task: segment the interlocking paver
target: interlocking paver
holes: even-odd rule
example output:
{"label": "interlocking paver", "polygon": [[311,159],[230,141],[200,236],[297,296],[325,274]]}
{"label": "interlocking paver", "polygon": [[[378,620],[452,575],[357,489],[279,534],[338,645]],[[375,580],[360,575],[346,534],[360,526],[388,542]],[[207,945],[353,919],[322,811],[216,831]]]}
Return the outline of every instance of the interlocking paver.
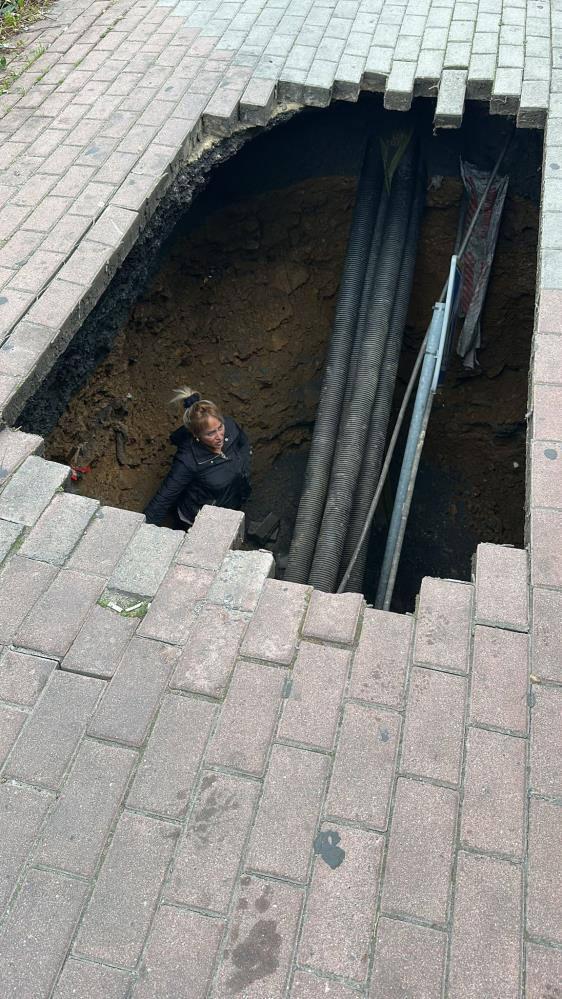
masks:
{"label": "interlocking paver", "polygon": [[69,494],[59,494],[54,497],[25,540],[20,550],[21,555],[62,566],[80,538],[99,505],[97,501],[81,496]]}
{"label": "interlocking paver", "polygon": [[303,628],[303,637],[314,638],[346,644],[352,644],[355,638],[359,616],[364,604],[362,595],[349,593],[337,594],[325,593],[315,590],[312,594]]}
{"label": "interlocking paver", "polygon": [[0,518],[32,527],[52,499],[54,494],[67,480],[71,471],[65,466],[31,455],[23,463],[4,487],[0,497]]}
{"label": "interlocking paver", "polygon": [[206,597],[210,603],[221,605],[231,610],[254,611],[267,578],[273,575],[275,564],[271,553],[263,551],[247,552],[230,551],[226,554]]}
{"label": "interlocking paver", "polygon": [[526,742],[522,739],[481,729],[469,728],[467,740],[463,802],[462,806],[461,841],[472,849],[510,855],[521,860],[524,845]]}
{"label": "interlocking paver", "polygon": [[458,784],[460,776],[467,683],[464,678],[434,670],[414,668],[411,673],[401,757],[401,770],[406,773]]}
{"label": "interlocking paver", "polygon": [[121,615],[106,607],[96,604],[89,613],[75,640],[60,665],[62,669],[75,673],[81,673],[109,680],[114,674],[125,650],[139,623],[138,619]]}
{"label": "interlocking paver", "polygon": [[62,658],[69,649],[89,612],[103,591],[104,580],[96,576],[84,574],[73,570],[62,570],[30,611],[16,633],[15,640],[18,645],[27,649],[33,649],[48,656]]}
{"label": "interlocking paver", "polygon": [[557,683],[562,682],[562,595],[561,591],[549,590],[535,587],[533,594],[532,672],[541,679],[553,681]]}
{"label": "interlocking paver", "polygon": [[189,634],[189,639],[178,661],[171,683],[171,687],[220,698],[224,693],[235,665],[243,635],[248,625],[248,615],[213,605],[203,606]]}
{"label": "interlocking paver", "polygon": [[393,707],[400,708],[403,702],[403,692],[412,628],[412,619],[402,615],[367,609],[364,615],[359,644],[354,656],[349,693],[351,697],[376,702]]}
{"label": "interlocking paver", "polygon": [[420,665],[426,665],[452,672],[466,673],[468,668],[469,635],[472,598],[472,587],[466,584],[453,581],[432,579],[427,577],[422,580],[417,618],[414,651],[414,662]]}
{"label": "interlocking paver", "polygon": [[559,764],[562,757],[562,728],[560,721],[562,706],[562,689],[558,687],[549,688],[533,683],[531,697],[531,735],[529,784],[533,791],[548,795],[562,795],[562,771]]}
{"label": "interlocking paver", "polygon": [[114,590],[147,598],[154,597],[183,538],[182,532],[157,527],[144,523],[133,536],[110,577],[109,587]]}
{"label": "interlocking paver", "polygon": [[6,648],[0,655],[0,699],[26,707],[34,705],[50,676],[57,665],[58,661],[34,655],[30,655]]}
{"label": "interlocking paver", "polygon": [[175,564],[168,570],[146,615],[139,626],[139,635],[180,645],[184,643],[192,625],[196,619],[197,607],[198,603],[203,600],[213,579],[213,574],[208,571]]}
{"label": "interlocking paver", "polygon": [[347,651],[339,648],[321,647],[315,644],[302,642],[285,694],[285,700],[277,738],[293,741],[328,750],[333,747],[340,705],[349,668],[350,656]]}
{"label": "interlocking paver", "polygon": [[562,867],[560,860],[562,853],[562,810],[559,803],[549,802],[530,797],[528,889],[527,924],[527,932],[540,939],[549,939],[558,944],[562,943],[562,925],[560,903],[562,896]]}
{"label": "interlocking paver", "polygon": [[268,579],[265,583],[257,608],[252,618],[243,642],[241,651],[243,655],[289,665],[293,659],[306,606],[311,590],[307,586]]}
{"label": "interlocking paver", "polygon": [[4,763],[16,741],[21,730],[28,716],[23,710],[18,707],[6,706],[0,706],[0,766]]}
{"label": "interlocking paver", "polygon": [[103,506],[96,514],[68,561],[69,568],[109,577],[135,532],[144,521],[142,514]]}
{"label": "interlocking paver", "polygon": [[290,994],[291,999],[357,999],[357,991],[328,978],[320,977],[313,973],[301,971],[297,971],[294,977]]}
{"label": "interlocking paver", "polygon": [[488,627],[476,626],[474,631],[473,662],[470,704],[470,720],[474,722],[510,730],[522,734],[526,734],[528,709],[527,699],[529,666],[528,655],[528,638],[526,634]]}
{"label": "interlocking paver", "polygon": [[3,914],[19,875],[21,868],[37,837],[42,822],[55,797],[51,794],[31,788],[20,787],[5,782],[0,788],[0,839],[2,843],[3,861],[0,870],[0,913]]}
{"label": "interlocking paver", "polygon": [[478,623],[521,630],[526,630],[528,626],[528,603],[527,552],[516,549],[481,543],[478,547],[476,562],[476,584],[475,615]]}
{"label": "interlocking paver", "polygon": [[160,999],[165,996],[173,996],[177,999],[203,999],[207,996],[215,959],[224,931],[224,922],[215,918],[162,904],[159,909],[152,928],[148,944],[143,956],[139,980],[132,992],[133,999]]}
{"label": "interlocking paver", "polygon": [[131,974],[99,964],[69,958],[66,962],[53,993],[53,999],[75,999],[79,996],[83,999],[98,999],[102,996],[106,999],[127,999],[132,982]]}
{"label": "interlocking paver", "polygon": [[526,949],[526,999],[538,999],[550,995],[555,996],[562,978],[562,951],[528,943]]}
{"label": "interlocking paver", "polygon": [[425,999],[441,999],[444,973],[447,939],[445,934],[440,931],[381,916],[378,924],[370,995],[371,999],[386,996],[410,995]]}

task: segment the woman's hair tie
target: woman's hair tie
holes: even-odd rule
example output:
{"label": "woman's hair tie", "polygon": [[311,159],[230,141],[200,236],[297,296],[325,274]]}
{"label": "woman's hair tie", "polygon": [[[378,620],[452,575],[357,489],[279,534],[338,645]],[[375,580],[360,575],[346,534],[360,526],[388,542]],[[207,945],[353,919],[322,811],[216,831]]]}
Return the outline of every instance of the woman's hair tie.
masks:
{"label": "woman's hair tie", "polygon": [[201,399],[201,394],[195,392],[183,400],[183,404],[186,411],[188,409],[193,405]]}
{"label": "woman's hair tie", "polygon": [[193,391],[189,386],[183,386],[177,389],[172,400],[172,403],[181,403],[186,411],[193,405],[201,399],[200,393]]}

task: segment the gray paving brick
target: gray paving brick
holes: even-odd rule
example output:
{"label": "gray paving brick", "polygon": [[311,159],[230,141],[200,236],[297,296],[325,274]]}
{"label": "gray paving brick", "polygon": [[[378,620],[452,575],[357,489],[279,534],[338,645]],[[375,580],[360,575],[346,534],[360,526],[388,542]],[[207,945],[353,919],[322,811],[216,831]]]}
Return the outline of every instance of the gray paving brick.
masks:
{"label": "gray paving brick", "polygon": [[284,706],[278,734],[279,738],[329,750],[333,747],[340,705],[349,668],[350,656],[345,650],[322,647],[312,643],[302,643],[285,696]]}
{"label": "gray paving brick", "polygon": [[562,928],[560,920],[560,901],[562,885],[560,858],[562,850],[562,812],[559,804],[531,798],[530,803],[527,932],[540,939],[551,941],[558,944],[562,943]]}
{"label": "gray paving brick", "polygon": [[5,649],[0,655],[0,699],[24,706],[33,706],[51,674],[57,665],[57,661],[37,656],[24,654],[10,649]]}
{"label": "gray paving brick", "polygon": [[0,787],[0,839],[2,843],[3,862],[0,871],[0,913],[3,914],[17,881],[21,869],[37,837],[43,820],[53,800],[53,795],[35,789],[19,787],[13,784],[5,783]]}
{"label": "gray paving brick", "polygon": [[[371,832],[343,827],[338,830],[341,838],[338,845],[346,853],[343,862],[334,870],[320,857],[316,858],[298,955],[299,962],[318,971],[343,977],[363,984],[367,976],[369,956],[383,842],[383,838]],[[332,826],[325,826],[324,831],[335,831]]]}
{"label": "gray paving brick", "polygon": [[391,70],[387,80],[384,98],[384,107],[389,110],[408,111],[412,103],[416,65],[416,61],[401,61],[393,60]]}
{"label": "gray paving brick", "polygon": [[130,643],[113,677],[107,686],[98,710],[89,725],[88,733],[96,737],[113,740],[137,747],[143,744],[163,693],[167,686],[170,675],[179,651],[176,647],[145,639],[134,637]]}
{"label": "gray paving brick", "polygon": [[391,790],[397,754],[400,729],[400,718],[394,713],[361,705],[346,704],[331,780],[324,811],[331,816],[364,823],[379,829],[386,829]]}
{"label": "gray paving brick", "polygon": [[116,566],[109,580],[109,587],[122,592],[148,598],[154,597],[183,538],[182,532],[157,527],[144,523],[132,538]]}
{"label": "gray paving brick", "polygon": [[299,970],[295,974],[290,994],[291,999],[356,999],[357,991],[327,978],[317,976],[316,974]]}
{"label": "gray paving brick", "polygon": [[328,106],[332,96],[332,89],[336,75],[337,65],[336,61],[321,60],[315,58],[307,74],[304,87],[303,96],[305,104],[313,106],[322,107]]}
{"label": "gray paving brick", "polygon": [[179,659],[170,685],[174,688],[191,691],[215,697],[222,697],[225,691],[237,658],[241,641],[248,624],[248,616],[241,612],[211,605],[203,606],[189,634],[189,639]]}
{"label": "gray paving brick", "polygon": [[472,586],[454,581],[432,579],[426,576],[422,581],[418,606],[414,650],[414,663],[421,665],[426,665],[452,672],[466,673],[468,668],[469,631],[471,619],[472,595]]}
{"label": "gray paving brick", "polygon": [[4,763],[16,741],[21,730],[28,716],[26,712],[19,707],[5,706],[0,706],[0,766]]}
{"label": "gray paving brick", "polygon": [[274,573],[275,564],[272,556],[269,552],[261,551],[248,552],[230,551],[226,555],[212,584],[206,597],[210,603],[222,605],[231,610],[253,611],[257,604],[266,579]]}
{"label": "gray paving brick", "polygon": [[49,656],[62,658],[69,649],[90,610],[103,590],[104,580],[92,575],[88,575],[72,570],[62,570],[56,577],[31,610],[16,633],[15,641],[21,648],[32,649]]}
{"label": "gray paving brick", "polygon": [[470,706],[470,720],[474,722],[505,729],[522,734],[527,733],[527,693],[529,668],[528,655],[528,637],[524,634],[493,628],[477,626],[474,633],[473,666]]}
{"label": "gray paving brick", "polygon": [[531,738],[529,786],[531,790],[541,794],[557,796],[562,794],[562,775],[559,764],[562,753],[562,728],[559,723],[562,706],[562,689],[554,687],[549,688],[533,683],[531,697]]}
{"label": "gray paving brick", "polygon": [[209,571],[176,564],[168,570],[146,615],[139,626],[139,635],[180,645],[184,643],[192,626],[196,619],[197,605],[205,596],[213,579],[213,574]]}
{"label": "gray paving brick", "polygon": [[267,578],[256,609],[250,623],[242,645],[242,655],[284,664],[290,664],[294,656],[301,626],[310,592],[310,587]]}
{"label": "gray paving brick", "polygon": [[68,567],[85,572],[91,572],[97,575],[109,577],[135,532],[145,519],[140,514],[103,506],[96,514],[68,561]]}
{"label": "gray paving brick", "polygon": [[310,601],[303,629],[303,636],[307,638],[314,638],[346,644],[352,644],[356,635],[358,621],[364,604],[362,595],[349,593],[335,594],[324,593],[320,591],[313,591]]}
{"label": "gray paving brick", "polygon": [[422,996],[426,999],[441,999],[444,974],[447,939],[445,934],[437,930],[383,917],[378,921],[370,999],[380,996],[403,995]]}
{"label": "gray paving brick", "polygon": [[174,848],[178,830],[176,826],[145,816],[124,812],[119,820],[111,844],[102,864],[95,887],[81,924],[74,947],[74,954],[126,968],[133,968],[140,955]]}
{"label": "gray paving brick", "polygon": [[528,943],[526,947],[526,986],[528,999],[538,999],[542,996],[548,996],[549,992],[555,995],[555,991],[562,977],[562,952],[551,948]]}
{"label": "gray paving brick", "polygon": [[525,775],[526,757],[526,745],[524,740],[485,730],[470,728],[468,732],[461,828],[461,838],[464,845],[479,850],[509,855],[521,860],[523,853],[526,779]]}
{"label": "gray paving brick", "polygon": [[388,612],[367,609],[364,614],[359,643],[353,662],[349,692],[350,696],[364,700],[372,701],[398,708],[402,706],[405,677],[412,631],[412,618]]}
{"label": "gray paving brick", "polygon": [[69,651],[61,662],[61,669],[107,679],[113,676],[128,643],[134,634],[139,622],[137,618],[123,616],[97,603],[91,610]]}
{"label": "gray paving brick", "polygon": [[535,587],[533,595],[533,650],[532,673],[542,679],[549,680],[558,683],[562,682],[562,657],[561,653],[562,643],[562,594],[558,591],[542,589]]}
{"label": "gray paving brick", "polygon": [[0,497],[0,518],[28,526],[33,526],[53,497],[55,493],[67,481],[70,471],[66,466],[45,460],[34,455],[29,455],[4,487]]}
{"label": "gray paving brick", "polygon": [[138,754],[125,748],[101,744],[86,738],[82,743],[55,806],[41,832],[33,859],[34,863],[60,869],[76,875],[91,878],[94,874],[108,834],[121,802],[130,775]]}
{"label": "gray paving brick", "polygon": [[53,993],[53,999],[75,999],[79,996],[83,999],[97,999],[102,996],[106,999],[127,999],[132,981],[132,977],[125,972],[102,965],[68,958]]}
{"label": "gray paving brick", "polygon": [[514,114],[518,109],[522,83],[522,69],[516,68],[498,68],[495,77],[490,108],[491,113],[509,115]]}
{"label": "gray paving brick", "polygon": [[[491,544],[480,544],[477,551],[476,568],[476,585],[475,618],[478,623],[525,631],[528,627],[528,582],[527,555],[525,551]],[[502,586],[497,586],[500,579]]]}
{"label": "gray paving brick", "polygon": [[559,473],[560,466],[556,463],[562,455],[562,448],[555,442],[541,442],[532,442],[531,449],[531,479],[530,502],[533,506],[541,506],[562,509],[562,477]]}
{"label": "gray paving brick", "polygon": [[99,506],[97,501],[82,496],[63,493],[55,496],[25,540],[21,550],[22,555],[62,566],[75,546]]}
{"label": "gray paving brick", "polygon": [[[535,384],[533,394],[533,410],[534,434],[539,439],[558,439],[562,434],[562,429],[560,421],[560,409],[562,397],[562,386],[541,384]],[[543,241],[544,254],[558,254],[558,249],[548,247]]]}
{"label": "gray paving brick", "polygon": [[154,999],[165,996],[173,996],[177,999],[203,999],[207,996],[215,960],[224,930],[224,922],[198,913],[184,911],[170,906],[161,906],[156,916],[142,963],[139,981],[132,993],[133,999]]}
{"label": "gray paving brick", "polygon": [[464,678],[428,669],[414,668],[411,673],[401,757],[401,772],[436,779],[454,784],[459,784],[464,734],[464,721],[467,692],[467,682]]}
{"label": "gray paving brick", "polygon": [[463,69],[445,69],[442,74],[435,116],[435,127],[459,128],[461,124],[463,115],[467,80],[467,72]]}
{"label": "gray paving brick", "polygon": [[[546,586],[562,588],[562,513],[558,511],[536,509],[531,511],[531,554],[530,561],[532,582],[536,586]],[[541,337],[541,340],[556,338]]]}
{"label": "gray paving brick", "polygon": [[11,557],[0,576],[0,642],[10,645],[23,620],[57,575],[56,567],[15,556]]}

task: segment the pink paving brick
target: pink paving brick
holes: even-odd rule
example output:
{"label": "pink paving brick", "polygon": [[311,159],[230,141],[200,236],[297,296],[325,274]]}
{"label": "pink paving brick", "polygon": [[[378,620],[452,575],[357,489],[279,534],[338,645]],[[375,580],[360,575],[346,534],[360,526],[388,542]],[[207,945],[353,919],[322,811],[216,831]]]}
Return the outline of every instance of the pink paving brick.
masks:
{"label": "pink paving brick", "polygon": [[469,713],[470,721],[505,729],[522,734],[527,733],[529,663],[528,658],[528,638],[527,634],[494,628],[476,626],[474,633],[472,681]]}
{"label": "pink paving brick", "polygon": [[308,597],[311,591],[309,587],[277,580],[267,579],[259,602],[250,624],[242,646],[242,655],[283,664],[290,664],[294,656],[300,628],[304,617]]}
{"label": "pink paving brick", "polygon": [[[368,969],[383,843],[383,838],[375,833],[341,826],[338,830],[341,838],[338,847],[346,853],[339,866],[333,870],[320,855],[316,858],[298,954],[299,963],[323,973],[333,974],[361,983],[366,980]],[[335,830],[333,825],[324,825],[324,831]]]}
{"label": "pink paving brick", "polygon": [[562,446],[556,442],[532,442],[531,449],[531,482],[530,503],[532,507],[550,507],[562,510]]}
{"label": "pink paving brick", "polygon": [[263,551],[228,551],[208,592],[208,602],[226,607],[227,609],[253,612],[257,605],[264,585],[267,578],[274,575],[275,564],[271,553]]}
{"label": "pink paving brick", "polygon": [[476,585],[475,618],[478,623],[526,631],[529,622],[527,553],[521,550],[492,544],[480,544],[477,549],[476,568]]}
{"label": "pink paving brick", "polygon": [[150,607],[139,628],[139,635],[175,644],[181,644],[185,642],[191,627],[196,619],[196,604],[204,598],[213,578],[212,572],[181,565],[174,565],[168,571]]}
{"label": "pink paving brick", "polygon": [[333,747],[339,711],[349,667],[350,655],[346,650],[302,642],[289,682],[277,737],[329,750]]}
{"label": "pink paving brick", "polygon": [[216,956],[224,931],[224,921],[170,906],[162,905],[158,911],[151,932],[148,944],[142,959],[138,985],[134,989],[134,999],[161,999],[166,996],[176,999],[203,999],[207,997]]}
{"label": "pink paving brick", "polygon": [[562,292],[557,290],[543,289],[540,290],[539,306],[538,329],[539,333],[551,333],[555,334],[562,333]]}
{"label": "pink paving brick", "polygon": [[244,995],[245,999],[268,999],[283,995],[290,968],[290,964],[303,902],[303,895],[300,889],[281,882],[268,882],[246,875],[241,878],[230,926],[229,934],[222,957],[215,985],[210,995],[215,999]]}
{"label": "pink paving brick", "polygon": [[461,830],[461,840],[463,844],[474,849],[508,855],[522,859],[524,840],[526,776],[526,740],[481,729],[469,728],[467,740]]}
{"label": "pink paving brick", "polygon": [[526,984],[525,995],[526,999],[559,999],[560,989],[560,983],[562,979],[562,951],[535,944],[528,943],[526,947]]}
{"label": "pink paving brick", "polygon": [[464,732],[464,720],[467,689],[467,681],[462,677],[427,669],[413,668],[411,672],[401,758],[401,772],[432,778],[455,784],[459,782]]}
{"label": "pink paving brick", "polygon": [[133,979],[131,975],[126,972],[99,964],[81,961],[70,958],[65,964],[53,994],[53,999],[101,999],[128,999]]}
{"label": "pink paving brick", "polygon": [[535,587],[533,594],[532,661],[531,672],[540,679],[557,683],[562,683],[562,593]]}
{"label": "pink paving brick", "polygon": [[353,704],[346,704],[325,809],[328,815],[364,823],[379,829],[386,829],[389,803],[395,768],[400,730],[400,718],[397,714],[375,707]]}
{"label": "pink paving brick", "polygon": [[0,915],[3,914],[17,881],[21,868],[32,848],[46,814],[54,799],[53,794],[32,788],[19,787],[9,783],[3,783],[0,787],[0,841],[2,845],[2,864],[0,868]]}
{"label": "pink paving brick", "polygon": [[165,899],[175,903],[225,913],[228,907],[253,817],[260,788],[259,782],[238,777],[205,771],[197,801],[175,859],[171,876],[164,892]]}
{"label": "pink paving brick", "polygon": [[202,608],[190,632],[189,639],[179,659],[171,683],[171,687],[219,698],[223,696],[237,659],[241,641],[248,624],[248,614],[210,605]]}
{"label": "pink paving brick", "polygon": [[544,334],[535,340],[534,366],[534,383],[555,383],[562,384],[562,339],[555,335]]}
{"label": "pink paving brick", "polygon": [[531,578],[534,586],[552,586],[562,588],[562,511],[539,509],[531,510]]}
{"label": "pink paving brick", "polygon": [[447,943],[446,934],[434,929],[419,926],[381,916],[378,922],[370,994],[370,999],[376,999],[411,996],[417,999],[441,999]]}
{"label": "pink paving brick", "polygon": [[0,577],[0,642],[10,646],[19,627],[30,610],[56,577],[58,569],[50,565],[16,556],[12,556]]}
{"label": "pink paving brick", "polygon": [[315,590],[312,594],[303,629],[303,637],[314,638],[345,644],[352,644],[355,639],[359,617],[364,604],[362,595],[349,593],[335,594],[325,593]]}
{"label": "pink paving brick", "polygon": [[99,577],[70,570],[62,570],[55,579],[24,620],[17,632],[15,642],[21,647],[36,650],[46,655],[62,657],[66,654],[90,611],[103,591],[105,580]]}
{"label": "pink paving brick", "polygon": [[414,663],[421,665],[428,665],[451,672],[466,673],[468,669],[468,655],[473,587],[465,583],[425,577],[422,581],[418,606],[414,650]]}
{"label": "pink paving brick", "polygon": [[562,758],[562,726],[560,722],[562,715],[562,689],[545,687],[533,683],[531,695],[531,736],[530,759],[530,789],[540,794],[562,796],[562,769],[560,765]]}
{"label": "pink paving brick", "polygon": [[69,568],[109,577],[114,569],[139,526],[145,521],[141,514],[105,506],[99,510],[74,551],[68,563]]}
{"label": "pink paving brick", "polygon": [[357,999],[358,994],[356,990],[340,984],[334,981],[310,972],[297,971],[294,977],[290,994],[290,999]]}
{"label": "pink paving brick", "polygon": [[396,797],[392,819],[381,905],[383,912],[420,918],[438,924],[444,924],[447,919],[454,839],[457,815],[458,795],[452,790],[400,778],[397,783]]}
{"label": "pink paving brick", "polygon": [[562,944],[562,807],[558,804],[530,797],[527,921],[527,930],[529,934],[544,940],[551,940],[558,944]]}
{"label": "pink paving brick", "polygon": [[465,999],[469,996],[490,999],[518,999],[520,983],[522,881],[521,868],[511,863],[480,855],[468,854],[460,850],[457,868],[450,962],[448,999]]}
{"label": "pink paving brick", "polygon": [[371,701],[398,708],[402,707],[404,686],[409,651],[411,640],[413,618],[406,616],[367,608],[364,614],[359,643],[354,657],[349,694],[354,698]]}
{"label": "pink paving brick", "polygon": [[562,436],[562,386],[558,385],[535,384],[533,394],[533,436],[535,440],[559,440]]}
{"label": "pink paving brick", "polygon": [[262,666],[252,663],[239,662],[234,672],[216,731],[207,752],[207,763],[220,765],[259,776],[264,772],[267,754],[279,713],[286,679],[286,671],[273,667]]}
{"label": "pink paving brick", "polygon": [[109,608],[96,604],[91,610],[71,647],[61,663],[61,669],[76,673],[82,673],[108,679],[113,676],[129,642],[136,630],[139,620],[122,616]]}
{"label": "pink paving brick", "polygon": [[329,760],[320,754],[290,747],[275,745],[272,751],[263,791],[246,857],[246,868],[274,876],[302,882],[306,881],[312,857],[312,849],[322,800],[329,770]]}
{"label": "pink paving brick", "polygon": [[22,706],[33,706],[58,663],[54,660],[18,652],[6,648],[0,656],[0,699]]}
{"label": "pink paving brick", "polygon": [[24,724],[27,720],[28,714],[23,710],[18,707],[13,707],[7,706],[0,706],[0,766],[4,763],[12,749]]}

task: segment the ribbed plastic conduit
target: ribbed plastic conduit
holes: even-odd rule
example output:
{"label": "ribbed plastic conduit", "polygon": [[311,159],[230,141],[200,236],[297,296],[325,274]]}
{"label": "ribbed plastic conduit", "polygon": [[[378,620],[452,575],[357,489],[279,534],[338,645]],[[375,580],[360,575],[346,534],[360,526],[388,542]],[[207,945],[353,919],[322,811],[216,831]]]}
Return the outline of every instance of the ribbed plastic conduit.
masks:
{"label": "ribbed plastic conduit", "polygon": [[395,175],[390,196],[386,225],[364,338],[358,360],[353,397],[342,413],[328,495],[310,574],[309,582],[319,590],[332,593],[336,586],[341,558],[347,532],[353,497],[359,473],[390,322],[408,224],[414,174],[413,143],[410,143],[401,160]]}
{"label": "ribbed plastic conduit", "polygon": [[295,582],[307,582],[325,501],[346,384],[347,374],[368,258],[368,250],[376,217],[383,179],[382,166],[377,139],[371,139],[367,146],[362,167],[339,292],[333,328],[303,488],[284,579]]}
{"label": "ribbed plastic conduit", "polygon": [[[342,571],[346,568],[352,556],[360,536],[379,478],[384,456],[387,431],[407,314],[413,282],[419,234],[425,199],[425,173],[421,161],[418,170],[415,193],[411,208],[407,235],[393,309],[390,329],[386,344],[376,396],[371,417],[367,447],[365,451],[342,558]],[[362,592],[368,544],[367,537],[358,556],[345,588],[349,592]]]}

